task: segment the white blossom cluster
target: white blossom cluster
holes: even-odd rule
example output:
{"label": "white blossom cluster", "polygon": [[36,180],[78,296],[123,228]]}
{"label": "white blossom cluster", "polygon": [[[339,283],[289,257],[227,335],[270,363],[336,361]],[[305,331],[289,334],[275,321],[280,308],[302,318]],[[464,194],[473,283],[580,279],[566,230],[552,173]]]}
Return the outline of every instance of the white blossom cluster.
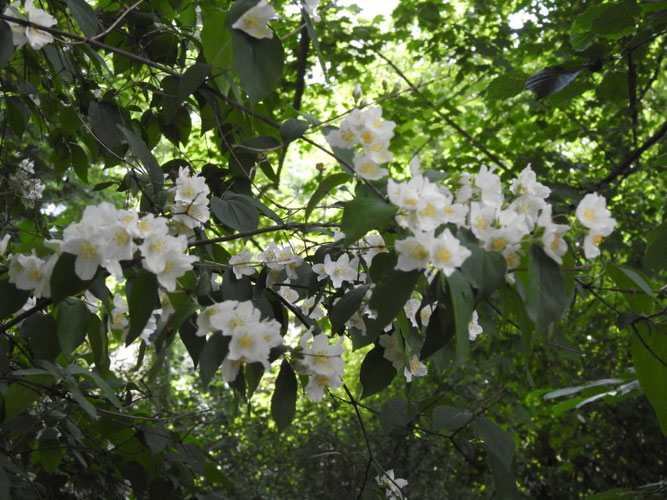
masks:
{"label": "white blossom cluster", "polygon": [[329,338],[324,334],[319,334],[313,337],[312,333],[309,331],[304,334],[299,343],[302,350],[303,359],[298,366],[300,373],[307,375],[312,375],[306,387],[307,393],[313,401],[318,402],[322,399],[325,387],[336,388],[343,385],[342,376],[344,372],[342,337],[333,345],[329,345]]}
{"label": "white blossom cluster", "polygon": [[421,377],[427,375],[427,368],[419,359],[417,355],[412,350],[408,344],[403,342],[398,332],[396,330],[392,335],[385,334],[379,336],[379,343],[384,349],[383,357],[391,362],[395,369],[400,372],[402,371],[407,382],[411,381],[413,377]]}
{"label": "white blossom cluster", "polygon": [[[469,229],[477,238],[484,249],[500,252],[505,258],[508,270],[515,268],[520,260],[522,241],[531,234],[541,238],[545,252],[557,263],[562,264],[562,257],[568,248],[563,236],[571,227],[566,224],[555,224],[552,219],[552,207],[546,200],[551,190],[538,182],[534,172],[528,165],[510,185],[508,196],[503,191],[500,178],[493,170],[483,166],[475,177],[465,173],[459,177],[459,186],[455,195],[448,187],[431,181],[413,168],[413,178],[405,182],[396,182],[390,179],[388,183],[388,195],[391,202],[400,208],[395,220],[399,225],[410,230],[413,235],[397,241],[394,245],[399,256],[396,268],[405,271],[428,268],[431,264],[449,277],[472,254],[447,228],[438,234],[435,230],[445,223]],[[614,222],[604,207],[604,198],[589,194],[584,208],[576,211],[580,221],[587,213],[589,218],[584,225],[592,229],[588,240],[599,243],[602,238],[610,233]],[[585,257],[596,256],[588,244]]]}
{"label": "white blossom cluster", "polygon": [[23,203],[26,207],[30,208],[34,207],[34,202],[40,199],[46,186],[42,181],[35,177],[34,167],[34,163],[28,159],[24,159],[20,163],[16,172],[9,176],[9,180],[12,186],[13,190],[17,192]]}
{"label": "white blossom cluster", "polygon": [[387,169],[379,167],[381,164],[392,161],[393,155],[388,149],[390,141],[394,134],[394,129],[396,125],[393,121],[382,121],[382,109],[379,105],[362,110],[356,107],[342,122],[339,129],[333,130],[326,135],[326,139],[332,147],[351,149],[358,145],[362,145],[363,153],[355,152],[353,159],[353,169],[360,178],[368,180],[378,180],[388,174]]}
{"label": "white blossom cluster", "polygon": [[[12,41],[14,45],[19,48],[28,43],[32,49],[37,50],[53,41],[53,36],[45,31],[30,26],[26,27],[14,22],[8,22],[12,31]],[[25,16],[19,11],[20,3],[15,1],[11,6],[6,7],[3,13],[4,15],[28,21],[32,23],[50,28],[56,24],[56,19],[45,11],[34,6],[34,0],[26,0],[24,4]]]}
{"label": "white blossom cluster", "polygon": [[231,337],[227,354],[222,365],[223,377],[229,382],[236,380],[241,364],[257,362],[262,363],[266,370],[270,368],[269,355],[271,349],[282,344],[283,340],[280,334],[280,324],[274,319],[268,320],[262,319],[259,309],[255,308],[251,301],[240,302],[235,300],[228,300],[205,307],[197,317],[197,336],[205,336],[210,332],[220,331],[223,335]]}
{"label": "white blossom cluster", "polygon": [[199,175],[191,176],[187,167],[181,167],[174,186],[169,190],[170,200],[169,208],[172,213],[172,219],[177,225],[179,232],[186,233],[190,233],[192,229],[200,227],[208,220],[210,216],[208,195],[210,194],[210,190],[206,183],[205,179]]}
{"label": "white blossom cluster", "polygon": [[18,289],[30,291],[34,297],[39,298],[43,297],[48,298],[51,294],[50,280],[53,269],[58,258],[58,254],[54,254],[44,259],[37,256],[34,251],[29,255],[15,254],[10,258],[8,272],[9,278],[9,282],[14,284]]}

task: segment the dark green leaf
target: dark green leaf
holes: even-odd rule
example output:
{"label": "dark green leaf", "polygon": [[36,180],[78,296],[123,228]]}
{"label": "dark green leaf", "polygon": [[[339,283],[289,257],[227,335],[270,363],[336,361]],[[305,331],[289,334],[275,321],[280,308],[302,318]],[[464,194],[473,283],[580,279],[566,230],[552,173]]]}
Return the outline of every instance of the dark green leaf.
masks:
{"label": "dark green leaf", "polygon": [[186,70],[179,82],[177,98],[179,103],[195,92],[205,81],[211,69],[210,65],[199,63],[195,63]]}
{"label": "dark green leaf", "polygon": [[12,32],[11,28],[7,22],[3,20],[0,20],[0,70],[4,67],[11,58],[14,51],[14,46],[12,40]]}
{"label": "dark green leaf", "polygon": [[320,182],[308,201],[304,215],[304,220],[307,220],[309,216],[318,204],[333,188],[350,180],[351,178],[349,174],[343,173],[335,173],[325,178]]}
{"label": "dark green leaf", "polygon": [[51,314],[45,314],[37,313],[23,321],[20,328],[21,336],[28,339],[28,344],[34,355],[34,359],[54,360],[60,352],[60,346],[58,340],[56,321]]}
{"label": "dark green leaf", "polygon": [[473,252],[461,267],[461,271],[473,286],[477,289],[476,301],[488,296],[497,289],[505,282],[506,264],[504,257],[498,252],[484,250],[477,245],[466,246]]}
{"label": "dark green leaf", "polygon": [[296,404],[298,386],[296,376],[287,360],[282,360],[280,371],[276,380],[275,389],[271,402],[271,415],[276,424],[277,428],[281,430],[289,426],[294,417]]}
{"label": "dark green leaf", "polygon": [[[215,6],[201,5],[202,13],[202,21],[203,27],[201,33],[201,40],[204,56],[207,62],[212,68],[212,74],[216,75],[227,71],[233,62],[231,38],[230,30],[224,29],[226,17],[226,13]],[[215,82],[221,92],[226,95],[230,86],[229,81],[223,73],[222,75],[215,78]]]}
{"label": "dark green leaf", "polygon": [[530,76],[525,81],[525,86],[536,93],[536,99],[542,99],[561,90],[573,82],[579,73],[579,70],[571,70],[558,67],[547,67]]}
{"label": "dark green leaf", "polygon": [[247,94],[251,102],[255,104],[265,98],[273,89],[279,81],[283,73],[284,57],[283,48],[279,37],[275,36],[271,38],[257,39],[233,28],[232,33],[234,67],[238,73],[242,88]]}
{"label": "dark green leaf", "polygon": [[108,369],[110,363],[108,349],[108,340],[106,332],[106,326],[102,324],[97,315],[91,314],[87,332],[87,337],[93,352],[93,358],[95,363],[96,369],[102,373]]}
{"label": "dark green leaf", "polygon": [[239,147],[243,152],[260,153],[269,151],[273,151],[281,147],[281,143],[273,136],[255,136],[243,141]]}
{"label": "dark green leaf", "polygon": [[472,423],[472,427],[477,437],[483,440],[485,447],[487,451],[494,454],[509,471],[512,462],[514,453],[514,443],[511,435],[496,424],[484,417],[477,417]]}
{"label": "dark green leaf", "polygon": [[308,122],[294,118],[289,118],[288,120],[281,124],[279,131],[281,137],[285,143],[289,143],[303,136],[305,132],[310,126]]}
{"label": "dark green leaf", "polygon": [[214,196],[210,200],[211,209],[220,222],[230,227],[239,231],[245,231],[257,229],[259,218],[257,211],[252,203],[248,201],[246,197],[231,192],[227,192],[222,199]]}
{"label": "dark green leaf", "polygon": [[17,289],[13,284],[9,282],[8,277],[0,280],[0,301],[0,319],[4,319],[10,316],[22,308],[30,296],[28,291]]}
{"label": "dark green leaf", "polygon": [[115,150],[120,144],[123,138],[123,135],[118,127],[122,127],[123,121],[120,113],[117,107],[107,102],[90,101],[88,113],[92,128],[96,138],[98,139],[111,150]]}
{"label": "dark green leaf", "polygon": [[98,34],[99,28],[96,13],[84,0],[67,0],[67,4],[74,18],[78,23],[81,30],[85,36],[91,38]]}
{"label": "dark green leaf", "polygon": [[155,275],[146,270],[141,269],[133,280],[126,285],[126,295],[128,299],[129,323],[129,328],[126,341],[126,345],[131,344],[135,339],[139,337],[153,312],[159,303],[157,280]]}
{"label": "dark green leaf", "polygon": [[340,333],[343,331],[345,324],[359,309],[362,300],[370,287],[370,285],[362,285],[348,292],[339,300],[334,305],[330,312],[329,318],[330,317],[332,332],[336,333]]}
{"label": "dark green leaf", "polygon": [[367,354],[362,363],[360,370],[360,380],[363,388],[361,398],[363,399],[379,392],[386,388],[390,384],[397,372],[390,361],[384,358],[384,349],[378,345],[371,349]]}
{"label": "dark green leaf", "polygon": [[500,99],[504,100],[513,97],[521,92],[525,89],[525,82],[528,75],[520,71],[511,71],[495,78],[488,86],[486,90],[486,97],[492,100],[496,100]]}
{"label": "dark green leaf", "polygon": [[440,405],[434,408],[432,416],[432,426],[435,431],[446,430],[456,430],[468,424],[472,420],[473,416],[471,412],[450,406],[446,405]]}
{"label": "dark green leaf", "polygon": [[356,241],[363,236],[369,231],[380,227],[392,220],[397,210],[396,206],[389,204],[378,198],[357,198],[345,204],[341,225],[341,231],[345,234],[345,238],[342,243],[347,246]]}
{"label": "dark green leaf", "polygon": [[196,335],[197,328],[195,322],[195,317],[194,315],[190,318],[182,323],[179,329],[179,335],[192,359],[194,367],[197,368],[197,367],[201,353],[206,343],[206,337]]}
{"label": "dark green leaf", "polygon": [[660,226],[651,232],[648,236],[648,242],[643,260],[643,265],[648,268],[658,271],[664,269],[667,265],[667,259],[665,259],[665,255],[667,255],[667,222],[663,222]]}
{"label": "dark green leaf", "polygon": [[469,350],[469,324],[471,320],[474,307],[474,297],[469,282],[461,272],[457,270],[450,276],[446,278],[451,297],[454,315],[456,335],[456,359],[458,363],[463,363],[467,358]]}
{"label": "dark green leaf", "polygon": [[642,389],[654,409],[661,429],[664,435],[667,435],[667,391],[664,386],[667,379],[667,336],[662,332],[655,329],[650,332],[645,323],[637,324],[636,330],[632,332],[631,349],[633,364]]}
{"label": "dark green leaf", "polygon": [[552,259],[545,254],[541,247],[534,245],[530,247],[527,277],[526,295],[523,297],[528,315],[538,328],[545,329],[560,318],[567,304],[567,298],[564,287],[564,282],[560,268]]}
{"label": "dark green leaf", "polygon": [[39,386],[46,385],[52,381],[52,377],[48,375],[35,375],[25,377],[23,383],[17,382],[10,385],[4,397],[5,407],[4,423],[8,422],[32,405],[40,396],[40,391]]}
{"label": "dark green leaf", "polygon": [[75,266],[76,256],[68,253],[63,253],[59,258],[55,265],[52,273],[50,282],[51,290],[51,297],[54,303],[56,303],[68,297],[79,293],[87,288],[91,284],[92,280],[87,281],[83,281],[79,279],[75,272]]}
{"label": "dark green leaf", "polygon": [[157,161],[141,137],[141,136],[120,125],[118,127],[124,135],[128,143],[129,147],[145,168],[151,180],[154,184],[156,188],[161,187],[164,183],[164,175]]}
{"label": "dark green leaf", "polygon": [[412,405],[406,400],[402,398],[391,398],[385,402],[382,406],[380,414],[380,420],[384,433],[390,433],[394,431],[399,430],[407,426],[415,417],[416,413],[414,405]]}
{"label": "dark green leaf", "polygon": [[224,336],[219,331],[209,337],[201,353],[199,360],[199,367],[201,379],[204,386],[206,387],[222,363],[227,353],[230,340],[230,336]]}
{"label": "dark green leaf", "polygon": [[376,280],[372,295],[368,306],[377,313],[374,324],[373,330],[378,333],[394,320],[410,297],[417,281],[422,274],[419,270],[407,272],[394,269],[394,262],[392,253],[390,258],[386,258],[382,255],[378,255],[372,260],[373,275],[379,275],[380,279]]}
{"label": "dark green leaf", "polygon": [[441,303],[437,303],[426,329],[425,340],[420,353],[420,360],[428,358],[443,347],[454,337],[456,330],[454,318],[452,314],[448,315]]}
{"label": "dark green leaf", "polygon": [[57,323],[57,329],[58,339],[63,353],[68,357],[85,339],[91,314],[82,300],[74,299],[67,299],[61,303],[58,308]]}

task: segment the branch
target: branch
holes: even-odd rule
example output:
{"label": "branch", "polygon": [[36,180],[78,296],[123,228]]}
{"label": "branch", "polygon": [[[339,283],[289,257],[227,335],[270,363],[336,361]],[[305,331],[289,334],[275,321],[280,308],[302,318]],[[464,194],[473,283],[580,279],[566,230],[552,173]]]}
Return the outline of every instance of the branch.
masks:
{"label": "branch", "polygon": [[259,234],[270,232],[286,230],[299,231],[305,231],[313,228],[324,227],[340,227],[340,223],[332,222],[326,222],[324,223],[290,223],[251,230],[217,238],[200,240],[190,244],[189,247],[196,247],[211,244],[235,240],[250,237]]}
{"label": "branch", "polygon": [[[661,138],[667,134],[667,121],[665,121],[659,129],[641,146],[626,156],[621,163],[616,166],[606,177],[598,182],[595,186],[596,189],[610,183],[618,177],[624,174],[628,171],[632,169],[632,165],[645,151],[658,142]],[[627,172],[628,175],[633,172]]]}
{"label": "branch", "polygon": [[423,99],[427,106],[433,109],[446,123],[457,131],[461,135],[467,139],[478,149],[488,157],[493,162],[504,170],[508,170],[508,168],[500,158],[491,152],[475,138],[453,121],[450,117],[443,113],[429,100],[421,93],[418,87],[414,85],[402,71],[389,59],[379,52],[376,52],[377,55],[388,63],[397,73],[410,87],[414,93]]}

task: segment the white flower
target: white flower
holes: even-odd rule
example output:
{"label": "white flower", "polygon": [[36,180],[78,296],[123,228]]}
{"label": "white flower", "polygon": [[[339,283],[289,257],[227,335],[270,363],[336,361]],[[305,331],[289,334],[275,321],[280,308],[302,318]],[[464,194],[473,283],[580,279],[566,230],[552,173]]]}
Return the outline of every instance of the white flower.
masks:
{"label": "white flower", "polygon": [[260,362],[264,365],[265,369],[269,369],[270,365],[268,361],[270,348],[269,344],[263,339],[264,331],[255,324],[236,328],[229,344],[229,351],[226,358],[231,361],[240,360],[248,362]]}
{"label": "white flower", "polygon": [[613,232],[613,226],[603,226],[601,227],[591,228],[584,239],[584,254],[587,259],[594,258],[600,255],[599,246],[604,238]]}
{"label": "white flower", "polygon": [[[71,237],[67,234],[67,227],[64,233],[64,240],[61,246],[61,250],[71,254],[76,255],[75,266],[75,274],[82,280],[87,280],[92,279],[96,272],[98,266],[105,261],[105,251],[106,243],[104,239],[105,234],[101,226],[94,230],[91,226],[87,231],[78,231],[79,234]],[[82,228],[82,226],[77,227]]]}
{"label": "white flower", "polygon": [[360,250],[365,251],[362,255],[365,262],[370,265],[374,256],[379,253],[383,253],[388,252],[385,242],[381,235],[377,234],[368,234],[363,238],[363,242],[360,246]]}
{"label": "white flower", "polygon": [[337,147],[347,149],[352,149],[359,141],[359,137],[358,130],[353,127],[348,121],[344,120],[341,124],[340,128],[332,130],[324,137],[332,147]]}
{"label": "white flower", "polygon": [[421,377],[426,375],[428,371],[426,366],[420,361],[416,355],[412,355],[409,361],[406,365],[404,369],[404,375],[407,382],[411,382],[413,377]]}
{"label": "white flower", "polygon": [[272,6],[268,4],[267,0],[260,0],[256,5],[249,9],[232,24],[232,28],[240,30],[255,38],[273,38],[273,32],[267,26],[268,21],[277,13]]}
{"label": "white flower", "polygon": [[478,315],[477,311],[473,311],[471,319],[468,325],[469,340],[474,341],[478,335],[482,333],[483,331],[482,327],[478,324]]}
{"label": "white flower", "polygon": [[158,281],[165,289],[171,292],[175,291],[176,287],[176,279],[184,274],[193,268],[192,264],[199,259],[196,256],[178,252],[169,252],[164,259],[164,265],[162,269],[156,273]]}
{"label": "white flower", "polygon": [[25,255],[19,254],[12,256],[9,266],[9,282],[15,284],[16,288],[23,290],[31,290],[35,297],[50,297],[50,284],[51,274],[57,260],[58,256],[55,254],[45,260],[36,256],[34,252],[30,255]]}
{"label": "white flower", "polygon": [[240,279],[245,275],[249,276],[255,273],[255,269],[252,264],[253,259],[253,255],[248,251],[244,249],[238,254],[231,257],[228,262],[232,266],[232,270],[236,278],[236,279]]}
{"label": "white flower", "polygon": [[[13,45],[19,48],[23,46],[27,41],[25,31],[25,27],[16,23],[10,22],[8,21],[12,31],[12,41]],[[6,16],[12,17],[24,20],[26,20],[25,16],[19,12],[18,8],[19,6],[19,2],[16,2],[9,6],[5,9],[3,13]]]}
{"label": "white flower", "polygon": [[[51,27],[57,23],[56,19],[42,9],[35,8],[33,0],[26,0],[25,5],[25,9],[28,16],[28,20],[32,23],[46,27]],[[50,34],[37,28],[31,27],[26,27],[25,34],[29,45],[36,51],[53,40],[53,36]]]}
{"label": "white flower", "polygon": [[319,334],[313,337],[312,333],[308,330],[304,335],[298,344],[303,348],[302,352],[303,356],[302,366],[310,373],[330,376],[331,377],[342,376],[344,369],[344,363],[341,356],[343,352],[343,337],[340,337],[337,343],[329,346],[329,338],[324,334]]}
{"label": "white flower", "polygon": [[615,219],[612,218],[610,213],[606,206],[606,199],[602,196],[595,193],[589,193],[581,200],[576,209],[576,215],[581,224],[590,229],[606,227],[610,227],[612,230],[616,223]]}
{"label": "white flower", "polygon": [[325,316],[325,312],[320,303],[321,302],[315,303],[316,297],[312,296],[307,298],[302,302],[300,307],[302,312],[307,316],[312,319],[318,320]]}
{"label": "white flower", "polygon": [[187,166],[179,168],[179,175],[176,180],[174,200],[178,202],[200,204],[208,204],[208,195],[210,191],[204,178],[198,175],[194,176],[190,176]]}
{"label": "white flower", "polygon": [[395,332],[390,335],[384,334],[379,336],[378,340],[380,345],[384,348],[383,357],[392,363],[393,366],[397,371],[404,367],[405,359],[401,345],[398,337],[398,333]]}
{"label": "white flower", "polygon": [[356,280],[358,275],[359,259],[356,257],[350,259],[346,253],[342,253],[334,263],[328,253],[325,257],[324,264],[324,271],[331,279],[334,288],[340,288],[344,282],[352,282]]}
{"label": "white flower", "polygon": [[536,174],[529,165],[524,168],[517,179],[513,179],[510,186],[510,191],[514,194],[518,196],[526,195],[538,197],[544,199],[548,197],[550,193],[550,189],[537,181]]}
{"label": "white flower", "polygon": [[484,205],[499,208],[502,206],[503,200],[502,185],[499,176],[493,173],[495,166],[490,169],[483,165],[475,178],[474,185],[481,190],[481,200]]}
{"label": "white flower", "polygon": [[310,379],[306,386],[306,390],[310,398],[315,402],[320,402],[324,394],[324,388],[329,387],[335,389],[343,385],[343,379],[339,376],[336,377],[322,374],[314,374]]}
{"label": "white flower", "polygon": [[129,323],[126,314],[128,311],[128,307],[120,294],[115,294],[113,298],[113,308],[110,312],[107,324],[109,329],[126,331]]}
{"label": "white flower", "polygon": [[0,240],[0,256],[4,255],[7,249],[8,244],[11,236],[8,232]]}
{"label": "white flower", "polygon": [[432,243],[429,248],[431,259],[434,266],[442,271],[446,276],[450,276],[457,268],[461,266],[466,259],[471,255],[471,251],[460,243],[458,239],[452,235],[449,229],[445,229],[438,237],[434,238]]}
{"label": "white flower", "polygon": [[433,238],[428,235],[424,234],[419,237],[409,237],[395,242],[395,249],[398,254],[398,259],[395,269],[403,271],[409,271],[428,268],[430,256],[428,245],[429,246]]}
{"label": "white flower", "polygon": [[418,327],[416,319],[416,314],[418,309],[420,305],[420,300],[415,298],[411,298],[404,304],[403,308],[407,318],[411,323],[414,327]]}
{"label": "white flower", "polygon": [[400,489],[405,487],[408,483],[407,480],[400,478],[395,478],[394,475],[393,469],[389,469],[384,474],[376,476],[375,481],[381,486],[385,488],[386,498],[392,500],[408,500],[403,495]]}
{"label": "white flower", "polygon": [[562,264],[562,257],[568,249],[567,244],[562,236],[570,229],[570,225],[556,224],[551,224],[545,228],[545,231],[542,237],[543,246],[546,254],[559,264]]}
{"label": "white flower", "polygon": [[378,180],[380,179],[388,174],[388,170],[380,167],[375,161],[367,156],[355,152],[353,160],[353,166],[355,171],[362,179],[371,180]]}
{"label": "white flower", "polygon": [[278,292],[280,296],[288,302],[292,303],[296,302],[299,298],[298,293],[292,288],[288,286],[281,286]]}

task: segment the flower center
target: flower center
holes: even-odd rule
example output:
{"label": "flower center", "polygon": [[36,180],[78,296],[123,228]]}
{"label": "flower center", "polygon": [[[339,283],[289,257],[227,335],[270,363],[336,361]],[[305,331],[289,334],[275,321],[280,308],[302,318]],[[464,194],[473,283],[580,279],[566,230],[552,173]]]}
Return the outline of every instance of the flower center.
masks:
{"label": "flower center", "polygon": [[450,261],[452,256],[448,249],[444,247],[443,247],[438,250],[437,255],[439,261],[444,262],[446,262],[445,263]]}
{"label": "flower center", "polygon": [[595,210],[591,208],[588,208],[584,210],[583,216],[586,220],[591,221],[593,221],[595,218]]}
{"label": "flower center", "polygon": [[97,246],[90,242],[86,241],[80,245],[80,251],[79,255],[87,259],[92,259],[97,257]]}
{"label": "flower center", "polygon": [[411,257],[417,260],[423,260],[427,258],[429,254],[426,248],[420,244],[417,244],[411,249],[410,254]]}
{"label": "flower center", "polygon": [[246,349],[250,348],[254,345],[254,341],[252,337],[245,335],[247,336],[242,336],[239,340],[239,344],[242,348]]}

